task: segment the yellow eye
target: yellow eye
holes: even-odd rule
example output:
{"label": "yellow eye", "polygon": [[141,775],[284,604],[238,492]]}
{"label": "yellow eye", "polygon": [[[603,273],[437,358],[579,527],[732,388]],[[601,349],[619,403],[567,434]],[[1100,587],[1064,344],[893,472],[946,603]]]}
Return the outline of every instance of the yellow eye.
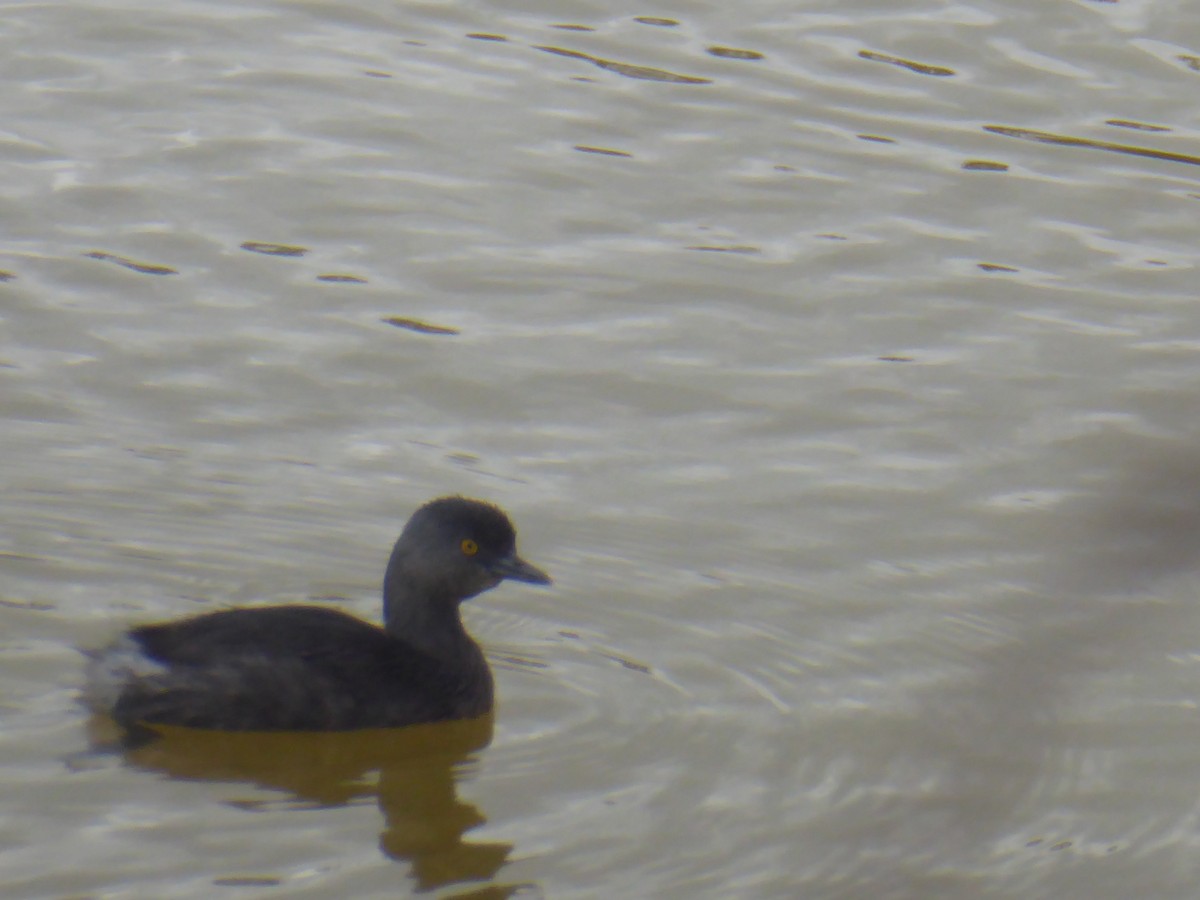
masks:
{"label": "yellow eye", "polygon": [[477,554],[478,550],[478,545],[474,540],[467,538],[468,539],[463,539],[460,545],[463,554],[467,556],[473,556]]}

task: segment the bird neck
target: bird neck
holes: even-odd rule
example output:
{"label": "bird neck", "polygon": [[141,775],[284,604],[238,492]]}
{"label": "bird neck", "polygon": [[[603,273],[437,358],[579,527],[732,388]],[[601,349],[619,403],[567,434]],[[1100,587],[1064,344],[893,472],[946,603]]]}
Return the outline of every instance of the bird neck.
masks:
{"label": "bird neck", "polygon": [[462,623],[459,610],[459,600],[443,586],[421,577],[421,573],[406,565],[404,556],[396,552],[390,561],[384,581],[384,627],[389,634],[433,656],[449,660],[462,659],[465,648],[471,656],[479,652],[477,646],[467,633]]}

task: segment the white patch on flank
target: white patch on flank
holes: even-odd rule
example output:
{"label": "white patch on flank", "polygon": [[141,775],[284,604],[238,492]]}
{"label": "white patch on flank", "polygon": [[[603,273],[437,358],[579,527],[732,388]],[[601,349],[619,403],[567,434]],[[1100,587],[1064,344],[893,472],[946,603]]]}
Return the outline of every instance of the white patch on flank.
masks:
{"label": "white patch on flank", "polygon": [[90,652],[91,658],[86,670],[87,679],[82,698],[90,708],[100,712],[111,713],[122,691],[133,681],[166,673],[169,668],[145,654],[144,648],[127,633],[105,648]]}

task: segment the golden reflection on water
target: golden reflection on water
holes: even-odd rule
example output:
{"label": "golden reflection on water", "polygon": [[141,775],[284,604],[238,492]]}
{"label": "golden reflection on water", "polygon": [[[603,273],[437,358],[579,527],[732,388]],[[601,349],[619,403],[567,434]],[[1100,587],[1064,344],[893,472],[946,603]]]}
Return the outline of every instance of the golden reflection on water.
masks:
{"label": "golden reflection on water", "polygon": [[[458,798],[456,777],[460,768],[493,739],[494,717],[490,714],[477,719],[421,725],[398,729],[375,729],[344,732],[220,732],[157,725],[147,739],[123,751],[129,764],[180,779],[246,783],[287,794],[283,807],[301,809],[341,806],[375,797],[385,820],[379,847],[390,858],[409,863],[418,890],[428,890],[454,884],[491,881],[508,859],[514,846],[506,842],[469,842],[463,836],[487,819],[477,807]],[[117,733],[111,720],[96,717],[89,724],[89,733],[94,745],[110,745]],[[523,885],[489,884],[463,896],[509,897]],[[231,804],[245,810],[279,809],[281,804],[268,800],[243,800]]]}
{"label": "golden reflection on water", "polygon": [[995,134],[1040,143],[1056,144],[1062,146],[1101,150],[1128,155],[1200,166],[1200,156],[1129,145],[1044,132],[1032,129],[998,125],[984,125],[983,130]]}

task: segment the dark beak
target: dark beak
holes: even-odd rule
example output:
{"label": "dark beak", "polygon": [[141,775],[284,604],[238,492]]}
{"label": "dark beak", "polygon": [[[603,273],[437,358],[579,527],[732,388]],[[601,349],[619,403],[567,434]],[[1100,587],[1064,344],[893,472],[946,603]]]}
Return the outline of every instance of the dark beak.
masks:
{"label": "dark beak", "polygon": [[500,578],[524,582],[533,584],[548,585],[552,583],[551,579],[546,573],[514,554],[496,560],[490,567],[493,574]]}

